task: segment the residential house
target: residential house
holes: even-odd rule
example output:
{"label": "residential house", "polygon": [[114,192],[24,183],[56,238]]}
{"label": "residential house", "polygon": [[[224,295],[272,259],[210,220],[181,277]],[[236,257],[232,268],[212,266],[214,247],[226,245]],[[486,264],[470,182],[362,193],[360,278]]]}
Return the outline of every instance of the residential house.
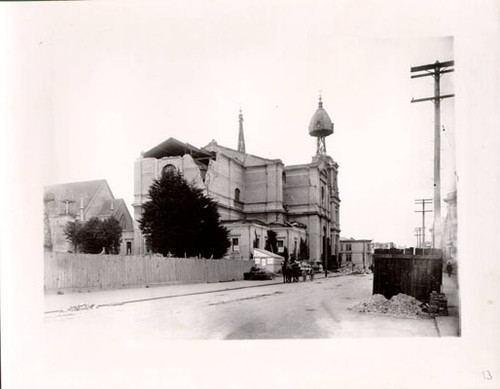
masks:
{"label": "residential house", "polygon": [[340,238],[340,250],[341,266],[346,266],[351,268],[365,271],[369,269],[373,262],[373,249],[372,240],[364,239],[344,238]]}

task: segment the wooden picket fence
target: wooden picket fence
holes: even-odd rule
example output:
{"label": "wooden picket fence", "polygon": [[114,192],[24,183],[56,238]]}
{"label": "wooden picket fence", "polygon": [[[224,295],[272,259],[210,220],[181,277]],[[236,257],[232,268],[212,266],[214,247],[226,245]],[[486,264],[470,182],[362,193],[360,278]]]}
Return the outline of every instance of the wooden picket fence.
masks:
{"label": "wooden picket fence", "polygon": [[101,255],[66,253],[45,252],[44,267],[44,288],[46,292],[61,290],[80,290],[113,289],[149,285],[187,283],[216,282],[242,280],[244,273],[249,271],[254,261],[242,260],[219,260],[184,258],[170,258],[152,255]]}

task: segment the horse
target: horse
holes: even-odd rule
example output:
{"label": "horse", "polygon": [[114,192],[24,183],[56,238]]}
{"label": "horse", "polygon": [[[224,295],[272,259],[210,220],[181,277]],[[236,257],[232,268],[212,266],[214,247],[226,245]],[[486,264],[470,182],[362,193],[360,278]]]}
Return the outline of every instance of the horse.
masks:
{"label": "horse", "polygon": [[302,270],[297,262],[293,262],[290,267],[291,267],[291,274],[292,282],[299,282],[300,276],[302,276]]}

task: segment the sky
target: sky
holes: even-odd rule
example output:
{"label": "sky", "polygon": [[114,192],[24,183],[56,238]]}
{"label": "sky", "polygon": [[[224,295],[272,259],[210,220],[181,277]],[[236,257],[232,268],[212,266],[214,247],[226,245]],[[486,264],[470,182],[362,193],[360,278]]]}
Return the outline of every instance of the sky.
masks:
{"label": "sky", "polygon": [[[27,77],[38,77],[40,102],[33,107],[41,111],[47,123],[43,137],[44,155],[43,184],[50,184],[100,179],[107,179],[115,198],[124,198],[133,216],[133,164],[140,154],[170,137],[202,147],[214,139],[221,145],[236,148],[238,136],[238,110],[243,109],[246,152],[264,157],[281,159],[286,165],[309,163],[315,152],[315,140],[308,135],[308,122],[316,109],[319,93],[335,127],[335,133],[326,140],[327,151],[339,165],[339,176],[341,236],[407,245],[415,245],[414,229],[422,224],[414,199],[433,198],[433,106],[431,102],[411,104],[410,99],[433,95],[433,77],[410,80],[410,67],[454,59],[454,38],[444,32],[422,36],[403,18],[394,18],[371,7],[342,7],[332,2],[303,2],[289,8],[286,2],[256,2],[196,1],[186,5],[176,1],[168,4],[150,3],[140,6],[132,2],[85,2],[63,6],[53,5],[42,18],[34,20],[28,13],[18,15],[16,48],[22,47],[30,56],[21,58],[36,71]],[[442,198],[453,189],[454,98],[442,102],[442,122],[446,129],[442,139]],[[454,93],[454,72],[443,76],[441,93]],[[20,31],[23,24],[31,24],[37,34]],[[427,226],[433,218],[427,214]]]}

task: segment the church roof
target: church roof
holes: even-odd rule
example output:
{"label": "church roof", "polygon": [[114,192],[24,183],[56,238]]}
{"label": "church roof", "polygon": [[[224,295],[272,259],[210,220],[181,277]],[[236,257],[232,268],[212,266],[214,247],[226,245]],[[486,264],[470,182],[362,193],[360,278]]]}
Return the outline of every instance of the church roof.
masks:
{"label": "church roof", "polygon": [[213,154],[205,150],[200,149],[193,146],[188,143],[181,142],[176,139],[171,137],[166,140],[143,154],[143,158],[153,158],[160,159],[164,157],[178,156],[182,156],[186,154],[190,154],[194,159],[213,158]]}
{"label": "church roof", "polygon": [[214,140],[202,149],[209,151],[217,151],[222,153],[230,158],[239,162],[246,167],[253,166],[257,166],[270,163],[282,163],[280,159],[270,159],[243,152],[226,147],[218,144]]}
{"label": "church roof", "polygon": [[76,182],[51,185],[44,187],[44,200],[48,201],[53,200],[66,200],[78,202],[78,207],[80,206],[80,202],[83,201],[83,207],[86,208],[90,202],[96,195],[103,186],[108,186],[106,180],[95,180],[91,181]]}
{"label": "church roof", "polygon": [[[125,205],[125,203],[123,199],[114,199],[112,200],[107,200],[104,202],[102,207],[97,216],[102,217],[106,217],[115,216],[117,212],[121,205]],[[126,205],[125,208],[126,210]]]}

